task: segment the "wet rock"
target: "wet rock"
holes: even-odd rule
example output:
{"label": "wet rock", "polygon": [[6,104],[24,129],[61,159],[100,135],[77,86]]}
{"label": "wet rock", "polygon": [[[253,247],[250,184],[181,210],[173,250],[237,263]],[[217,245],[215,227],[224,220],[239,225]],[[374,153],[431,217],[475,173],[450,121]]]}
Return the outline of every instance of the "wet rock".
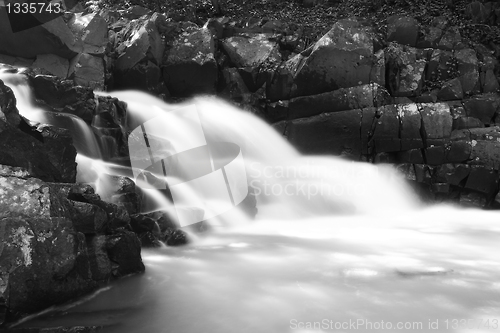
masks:
{"label": "wet rock", "polygon": [[421,149],[411,149],[406,151],[402,151],[398,153],[398,161],[402,163],[420,164],[424,164],[424,160]]}
{"label": "wet rock", "polygon": [[434,49],[432,53],[427,67],[426,76],[426,80],[436,81],[440,81],[445,82],[455,78],[457,70],[456,60],[453,56],[453,52],[445,50]]}
{"label": "wet rock", "polygon": [[80,53],[71,60],[68,73],[68,77],[73,80],[75,84],[99,90],[104,90],[105,72],[105,67],[104,65],[103,58],[84,53]]}
{"label": "wet rock", "polygon": [[482,165],[499,170],[500,168],[500,142],[496,141],[472,140],[470,143],[472,148],[470,156],[471,164],[477,164]]}
{"label": "wet rock", "polygon": [[397,109],[400,120],[400,127],[401,149],[406,150],[418,148],[423,148],[424,146],[421,134],[422,117],[419,111],[417,104],[412,103],[410,104],[401,104],[397,105]]}
{"label": "wet rock", "polygon": [[428,165],[439,165],[445,163],[446,163],[446,150],[444,146],[433,146],[431,147],[425,148],[425,159]]}
{"label": "wet rock", "polygon": [[93,279],[102,283],[107,283],[111,278],[111,262],[108,256],[106,248],[106,235],[96,235],[90,237],[87,241],[88,247],[88,251],[90,271]]}
{"label": "wet rock", "polygon": [[89,124],[91,123],[94,111],[96,106],[92,89],[87,87],[77,86],[70,80],[60,80],[53,76],[43,75],[28,75],[29,82],[33,90],[36,101],[51,110],[59,112],[73,114],[81,118]]}
{"label": "wet rock", "polygon": [[444,32],[437,46],[439,49],[444,50],[448,50],[448,51],[461,49],[465,47],[464,46],[462,42],[462,38],[459,31],[459,27],[453,26],[448,28],[444,31]]}
{"label": "wet rock", "polygon": [[101,193],[103,200],[110,202],[119,206],[123,206],[129,214],[134,214],[138,213],[141,207],[142,197],[142,193],[139,187],[136,187],[134,182],[129,177],[117,176],[106,174],[100,176],[99,180],[103,189]]}
{"label": "wet rock", "polygon": [[42,69],[46,71],[51,74],[63,79],[68,76],[69,64],[69,60],[53,54],[41,54],[37,56],[35,61],[32,65],[33,68],[37,68]]}
{"label": "wet rock", "polygon": [[295,84],[292,88],[291,97],[311,95],[348,87],[366,84],[370,83],[372,68],[375,62],[373,44],[373,38],[371,30],[365,27],[355,20],[341,20],[336,23],[329,32],[325,35],[308,50],[288,60],[285,65],[293,75]]}
{"label": "wet rock", "polygon": [[288,105],[288,109],[281,112],[288,112],[288,119],[294,119],[312,116],[328,112],[333,112],[382,106],[390,103],[391,99],[386,89],[375,83],[365,85],[341,89],[316,95],[297,97],[290,100]]}
{"label": "wet rock", "polygon": [[323,114],[307,118],[296,119],[289,122],[288,129],[288,138],[292,144],[302,151],[311,154],[329,154],[345,156],[355,159],[359,159],[361,152],[361,138],[360,134],[361,118],[362,110],[350,110]]}
{"label": "wet rock", "polygon": [[68,200],[72,206],[71,217],[75,230],[84,234],[97,234],[102,233],[106,230],[107,224],[107,216],[106,212],[97,206],[92,204]]}
{"label": "wet rock", "polygon": [[412,46],[416,46],[417,39],[419,30],[417,20],[411,17],[407,17],[396,15],[387,18],[387,42],[396,42],[400,44]]}
{"label": "wet rock", "polygon": [[169,235],[168,234],[166,241],[167,245],[172,246],[177,246],[184,245],[188,243],[188,238],[187,234],[183,231],[179,229],[178,229],[174,231]]}
{"label": "wet rock", "polygon": [[474,1],[470,3],[469,3],[466,8],[466,15],[470,18],[471,18],[474,23],[486,23],[488,20],[491,13],[491,9],[490,11],[484,4],[479,1]]}
{"label": "wet rock", "polygon": [[393,96],[405,97],[418,95],[421,89],[426,63],[426,59],[420,59],[417,49],[401,46],[391,46],[386,49],[386,56],[387,60],[389,85]]}
{"label": "wet rock", "polygon": [[281,59],[277,42],[271,39],[275,35],[271,34],[246,34],[227,38],[221,42],[224,50],[228,55],[232,64],[236,67],[253,67],[261,65],[265,62],[270,63],[279,63]]}
{"label": "wet rock", "polygon": [[[142,18],[132,21],[125,25],[113,38],[117,56],[114,68],[115,84],[115,88],[125,89],[129,88],[140,88],[144,90],[157,90],[160,83],[156,68],[161,65],[164,49],[164,43],[156,23],[160,24],[159,16],[148,18]],[[139,77],[139,73],[147,73],[147,79],[141,79],[146,81],[148,86],[138,87],[134,79]],[[132,87],[128,85],[132,83]],[[153,64],[149,65],[150,61]],[[158,78],[158,81],[153,81]]]}
{"label": "wet rock", "polygon": [[438,99],[441,101],[460,100],[464,98],[463,91],[461,81],[459,78],[455,78],[445,82],[442,86],[437,95]]}
{"label": "wet rock", "polygon": [[2,245],[2,251],[0,255],[0,272],[1,278],[0,293],[5,297],[10,319],[13,319],[26,314],[41,310],[54,304],[61,303],[80,296],[93,290],[97,287],[97,282],[93,280],[90,272],[84,237],[73,229],[71,221],[63,217],[50,218],[38,217],[13,216],[0,218]]}
{"label": "wet rock", "polygon": [[132,229],[138,236],[142,247],[157,247],[161,246],[160,241],[162,241],[164,237],[159,225],[154,219],[150,217],[143,214],[135,214],[131,216],[131,224]]}
{"label": "wet rock", "polygon": [[73,50],[82,53],[96,55],[104,55],[109,42],[108,33],[108,24],[105,19],[96,13],[91,13],[87,14],[81,13],[76,13],[72,15],[67,24],[75,36],[76,42]]}
{"label": "wet rock", "polygon": [[485,94],[480,96],[475,96],[463,101],[463,105],[467,116],[472,117],[479,119],[482,123],[487,124],[491,124],[494,114],[499,111],[500,103],[500,97],[496,94]]}
{"label": "wet rock", "polygon": [[479,193],[475,192],[462,192],[460,195],[459,202],[461,206],[467,207],[484,208],[486,204],[486,200],[485,196]]}
{"label": "wet rock", "polygon": [[460,117],[454,121],[453,129],[462,129],[477,128],[484,127],[484,125],[479,119],[472,117]]}
{"label": "wet rock", "polygon": [[[13,319],[81,296],[94,290],[102,283],[108,281],[110,276],[116,277],[144,270],[138,248],[139,241],[136,235],[122,229],[107,228],[110,216],[102,207],[109,204],[103,202],[90,186],[83,184],[46,183],[34,177],[29,170],[16,167],[0,166],[0,267],[0,295],[5,301],[9,318]],[[82,199],[77,201],[71,199]]]}
{"label": "wet rock", "polygon": [[106,236],[106,247],[111,263],[112,277],[121,277],[133,273],[144,272],[145,268],[140,255],[141,247],[140,242],[134,232],[124,230],[120,230],[115,234]]}
{"label": "wet rock", "polygon": [[425,136],[426,140],[433,139],[439,139],[448,138],[451,136],[452,126],[453,120],[451,115],[450,108],[447,103],[430,103],[428,104],[421,104],[421,113],[425,132]]}
{"label": "wet rock", "polygon": [[221,94],[228,97],[232,100],[240,102],[245,100],[249,96],[250,92],[247,87],[241,76],[236,68],[224,68],[222,71],[222,75],[224,83],[224,88]]}
{"label": "wet rock", "polygon": [[498,189],[498,171],[489,169],[481,166],[481,167],[472,166],[469,175],[465,184],[465,188],[490,195],[494,194]]}
{"label": "wet rock", "polygon": [[453,163],[464,162],[468,160],[470,156],[472,149],[470,142],[466,141],[453,141],[448,147],[446,154],[446,161],[449,163]]}
{"label": "wet rock", "polygon": [[401,141],[399,137],[399,129],[400,125],[399,112],[396,105],[387,105],[377,109],[377,115],[374,121],[374,126],[372,140],[374,144],[375,152],[393,152],[401,150]]}
{"label": "wet rock", "polygon": [[457,59],[457,69],[459,77],[463,90],[464,95],[468,95],[475,94],[480,92],[480,87],[479,74],[478,61],[476,53],[473,49],[460,49],[462,50],[457,50],[454,54],[455,59]]}
{"label": "wet rock", "polygon": [[215,46],[213,37],[209,29],[201,28],[190,32],[186,31],[179,35],[169,47],[165,51],[164,60],[162,64],[163,77],[166,85],[170,93],[174,96],[184,97],[196,94],[209,93],[214,93],[216,88],[218,72],[217,65],[214,54],[215,50]]}
{"label": "wet rock", "polygon": [[480,79],[482,91],[485,93],[498,92],[500,89],[500,85],[497,78],[492,69],[489,69],[484,72],[480,73]]}
{"label": "wet rock", "polygon": [[169,93],[162,81],[162,75],[160,67],[149,59],[138,63],[124,73],[120,72],[116,72],[114,77],[115,87],[119,88],[138,89],[145,90],[157,94],[164,94],[169,95]]}
{"label": "wet rock", "polygon": [[279,66],[275,71],[270,84],[266,88],[266,96],[271,102],[275,102],[279,100],[286,100],[290,99],[292,90],[292,86],[294,85],[294,68],[289,68],[292,64],[289,62],[285,62]]}

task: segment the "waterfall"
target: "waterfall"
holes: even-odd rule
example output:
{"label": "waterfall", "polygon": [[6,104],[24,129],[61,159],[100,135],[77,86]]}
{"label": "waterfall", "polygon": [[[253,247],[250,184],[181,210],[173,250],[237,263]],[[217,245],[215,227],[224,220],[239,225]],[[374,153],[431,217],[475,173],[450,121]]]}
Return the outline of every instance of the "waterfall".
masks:
{"label": "waterfall", "polygon": [[[144,93],[127,91],[108,93],[128,103],[127,131],[138,129],[137,141],[148,139],[144,155],[137,154],[136,168],[131,170],[88,156],[79,157],[79,164],[92,166],[79,168],[79,180],[95,182],[101,172],[127,175],[145,187],[151,184],[142,171],[150,170],[158,184],[181,185],[187,201],[215,209],[206,202],[211,195],[217,197],[217,205],[224,198],[236,198],[241,187],[237,183],[243,179],[256,197],[258,211],[255,222],[245,218],[237,207],[217,216],[218,228],[185,247],[142,250],[147,273],[117,281],[110,288],[87,299],[51,311],[20,325],[24,327],[88,326],[103,325],[102,332],[209,332],[213,333],[254,332],[324,332],[356,330],[363,332],[379,331],[442,332],[488,332],[499,328],[500,296],[498,253],[500,230],[497,213],[444,205],[425,207],[419,202],[398,173],[389,166],[354,162],[327,156],[302,156],[267,124],[256,117],[214,97],[199,97],[181,104],[171,105]],[[182,184],[222,170],[223,182],[208,188],[189,187],[187,191]],[[191,159],[180,156],[183,144],[197,145],[201,142],[213,147],[205,151],[202,144],[192,149],[206,158],[206,173]],[[154,188],[149,187],[151,197],[158,197],[156,209],[178,210]],[[21,107],[27,98],[25,86],[15,91],[21,113],[29,118],[32,107]],[[221,150],[233,159],[217,158]],[[219,186],[231,193],[223,196],[217,191]],[[185,118],[192,110],[196,110],[196,118]],[[232,169],[228,165],[234,161],[243,161]]]}

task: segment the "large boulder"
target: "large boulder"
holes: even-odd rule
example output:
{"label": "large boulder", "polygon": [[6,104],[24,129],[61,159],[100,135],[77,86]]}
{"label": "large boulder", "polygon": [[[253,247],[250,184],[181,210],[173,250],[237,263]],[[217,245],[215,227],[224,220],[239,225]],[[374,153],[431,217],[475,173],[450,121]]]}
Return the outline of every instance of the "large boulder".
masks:
{"label": "large boulder", "polygon": [[354,20],[340,20],[333,26],[331,30],[307,50],[290,59],[285,63],[284,67],[292,76],[294,81],[288,96],[276,96],[277,99],[286,99],[293,97],[317,94],[338,89],[376,82],[380,84],[377,80],[378,75],[373,74],[379,72],[375,65],[379,63],[374,54],[374,37],[371,29]]}
{"label": "large boulder", "polygon": [[144,267],[140,256],[140,244],[136,234],[127,231],[122,227],[113,231],[105,227],[109,222],[109,215],[98,206],[106,203],[93,196],[93,204],[68,199],[77,199],[92,195],[92,191],[87,186],[57,183],[46,183],[36,178],[27,169],[5,166],[0,166],[0,299],[4,301],[10,319],[15,319],[21,316],[41,310],[52,305],[65,302],[93,291],[111,278],[144,271]]}
{"label": "large boulder", "polygon": [[36,128],[29,125],[25,120],[21,118],[16,107],[16,101],[11,90],[0,81],[0,164],[26,168],[30,170],[31,174],[47,181],[70,182],[74,182],[76,175],[76,164],[75,162],[76,150],[73,145],[71,137],[68,131],[48,126],[43,126]]}
{"label": "large boulder", "polygon": [[127,89],[133,88],[145,90],[157,93],[164,92],[159,73],[164,51],[164,44],[162,36],[159,30],[159,26],[162,21],[159,14],[149,18],[145,16],[127,23],[113,36],[113,46],[116,51],[116,60],[114,64],[114,88]]}
{"label": "large boulder", "polygon": [[266,62],[281,62],[281,57],[279,51],[278,43],[271,38],[275,35],[262,33],[260,34],[241,34],[237,36],[227,38],[221,42],[224,50],[228,55],[233,66],[238,67],[253,67],[258,66]]}
{"label": "large boulder", "polygon": [[217,65],[214,54],[215,50],[214,40],[211,31],[207,28],[192,28],[180,34],[166,49],[162,66],[163,77],[169,92],[174,96],[185,97],[205,93],[215,93],[218,74]]}

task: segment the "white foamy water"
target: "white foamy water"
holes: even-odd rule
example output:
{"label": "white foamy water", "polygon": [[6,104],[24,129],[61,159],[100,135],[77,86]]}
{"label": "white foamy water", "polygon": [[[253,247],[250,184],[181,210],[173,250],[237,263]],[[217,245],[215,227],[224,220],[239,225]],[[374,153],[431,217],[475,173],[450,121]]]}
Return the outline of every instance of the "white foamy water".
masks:
{"label": "white foamy water", "polygon": [[[234,142],[241,148],[249,183],[255,189],[259,211],[255,221],[238,221],[222,216],[220,225],[209,233],[200,236],[190,245],[177,248],[169,247],[142,251],[147,273],[115,281],[109,289],[83,303],[33,319],[21,326],[47,326],[104,325],[103,332],[187,332],[229,333],[248,332],[405,332],[500,332],[500,270],[499,259],[500,227],[498,213],[445,206],[423,207],[404,184],[401,177],[389,167],[350,162],[330,157],[304,157],[298,153],[268,125],[251,115],[212,98],[200,98],[189,102],[196,104],[207,140]],[[129,130],[154,117],[177,108],[141,93],[124,92],[113,94],[129,104]],[[189,138],[190,127],[181,129]],[[108,171],[114,169],[99,162]],[[101,171],[96,167],[93,177]]]}

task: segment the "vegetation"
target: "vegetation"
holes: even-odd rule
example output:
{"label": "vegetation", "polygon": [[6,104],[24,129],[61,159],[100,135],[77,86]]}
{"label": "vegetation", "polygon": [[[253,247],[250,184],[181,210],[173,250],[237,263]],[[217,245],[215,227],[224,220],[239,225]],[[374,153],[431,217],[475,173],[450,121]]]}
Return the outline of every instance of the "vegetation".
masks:
{"label": "vegetation", "polygon": [[[414,17],[423,25],[427,25],[434,17],[441,16],[447,19],[451,24],[459,27],[461,35],[472,42],[481,42],[486,45],[496,44],[500,46],[500,28],[495,22],[475,23],[467,14],[467,7],[472,0],[291,0],[180,0],[90,0],[85,3],[88,9],[95,10],[106,8],[126,8],[133,5],[140,5],[156,11],[165,13],[174,20],[189,20],[199,24],[205,23],[208,18],[223,15],[240,26],[250,25],[257,22],[276,20],[291,25],[302,26],[306,43],[314,41],[328,31],[337,20],[348,17],[353,16],[371,21],[381,34],[385,34],[387,17],[396,14],[407,14]],[[220,6],[221,12],[216,11],[214,7],[216,3]]]}

